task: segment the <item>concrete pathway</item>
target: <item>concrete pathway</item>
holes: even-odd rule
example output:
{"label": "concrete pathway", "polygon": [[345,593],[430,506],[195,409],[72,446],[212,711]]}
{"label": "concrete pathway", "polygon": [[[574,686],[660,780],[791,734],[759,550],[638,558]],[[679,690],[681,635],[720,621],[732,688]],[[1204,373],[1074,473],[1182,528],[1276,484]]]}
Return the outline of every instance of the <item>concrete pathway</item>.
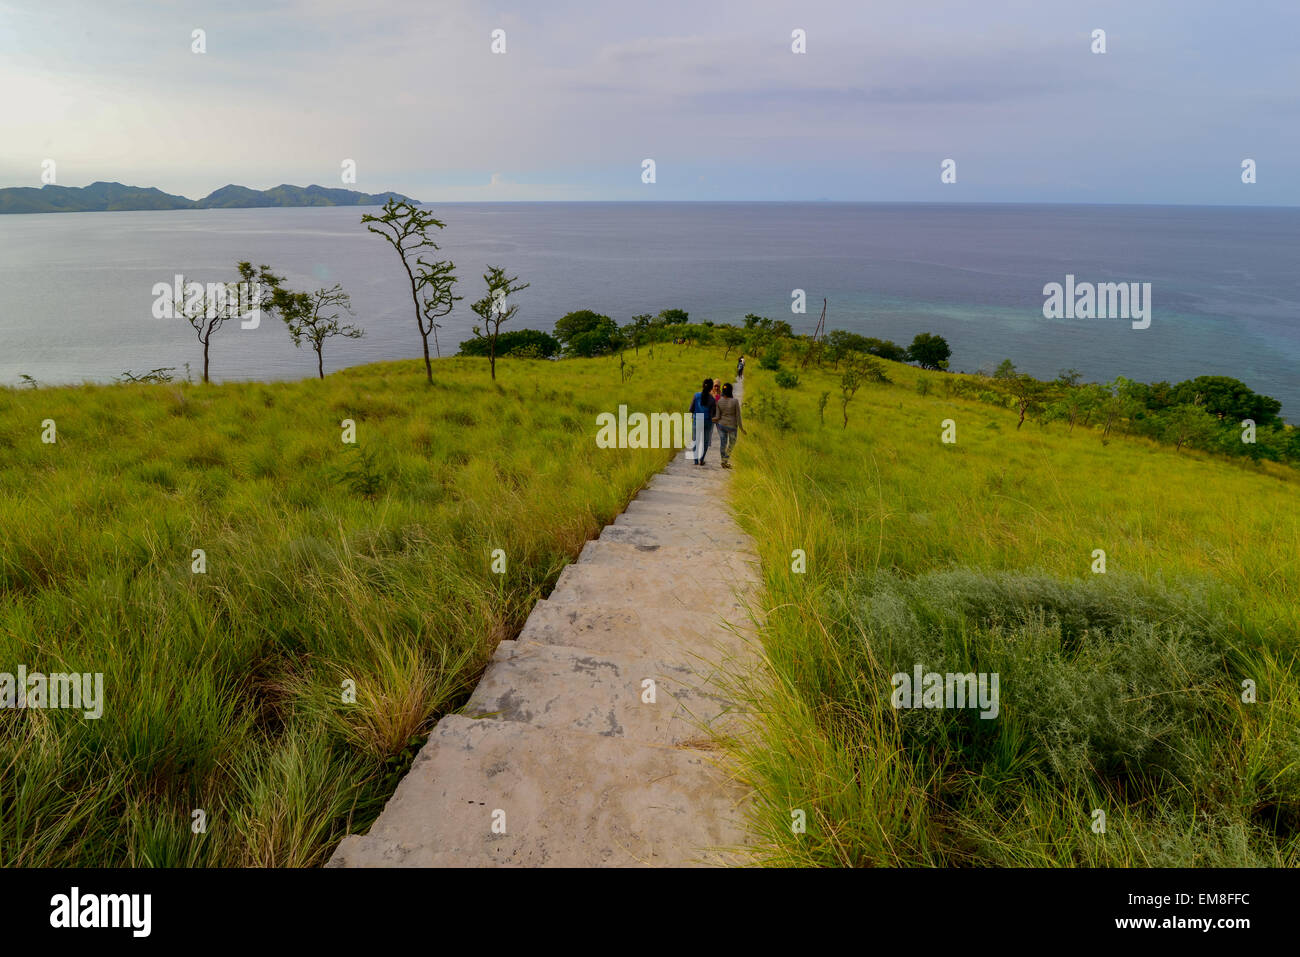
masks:
{"label": "concrete pathway", "polygon": [[728,471],[720,469],[716,437],[704,468],[679,455],[562,573],[550,597],[537,603],[518,639],[501,643],[465,710],[440,721],[368,835],[344,838],[329,866],[671,866],[743,863],[745,793],[725,772],[715,736],[728,734],[738,718],[719,680],[723,674],[754,667],[753,628],[741,602],[758,588],[757,556],[727,510]]}

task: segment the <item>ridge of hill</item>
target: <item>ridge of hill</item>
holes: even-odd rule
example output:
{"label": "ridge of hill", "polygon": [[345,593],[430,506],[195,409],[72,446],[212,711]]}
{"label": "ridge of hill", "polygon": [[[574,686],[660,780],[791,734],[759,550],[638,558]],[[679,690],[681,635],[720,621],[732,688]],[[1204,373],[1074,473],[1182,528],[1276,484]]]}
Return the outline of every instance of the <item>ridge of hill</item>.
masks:
{"label": "ridge of hill", "polygon": [[283,184],[263,191],[229,183],[196,201],[180,195],[166,193],[154,187],[140,187],[101,181],[85,187],[70,187],[47,184],[41,187],[13,187],[0,189],[0,214],[182,209],[384,205],[390,198],[419,205],[419,201],[392,191],[372,194],[351,190],[313,185],[305,187]]}

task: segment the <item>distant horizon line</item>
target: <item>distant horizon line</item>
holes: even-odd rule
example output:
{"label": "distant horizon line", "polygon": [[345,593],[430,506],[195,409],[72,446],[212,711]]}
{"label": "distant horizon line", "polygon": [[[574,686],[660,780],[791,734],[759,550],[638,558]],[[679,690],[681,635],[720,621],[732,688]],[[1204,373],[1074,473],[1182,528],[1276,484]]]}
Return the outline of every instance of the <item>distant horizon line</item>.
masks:
{"label": "distant horizon line", "polygon": [[[931,200],[837,199],[822,197],[813,199],[471,199],[432,200],[417,202],[417,206],[453,205],[729,205],[787,204],[925,206],[1057,206],[1080,207],[1184,208],[1261,209],[1300,210],[1300,204],[1234,203],[1209,202],[1199,203],[1175,202],[1168,203],[1111,201],[1101,202],[1058,200]],[[238,187],[260,192],[284,186],[302,189],[317,188],[378,195],[390,193],[406,195],[402,190],[390,189],[371,192],[358,188],[358,184],[330,187],[315,183],[302,188],[285,181],[263,189],[230,182],[211,191],[207,195],[228,187]],[[13,189],[42,189],[46,186],[84,189],[99,183],[143,190],[157,190],[167,195],[191,199],[183,193],[170,193],[158,186],[134,186],[114,180],[95,180],[80,186],[59,183],[36,186],[0,186],[0,190]],[[357,208],[332,206],[270,206],[266,207],[213,207],[209,209],[292,209]],[[166,209],[145,209],[141,210],[90,210],[65,212],[174,212],[186,210]]]}
{"label": "distant horizon line", "polygon": [[1077,201],[947,200],[854,200],[832,199],[752,199],[730,200],[702,199],[677,199],[673,200],[448,200],[423,203],[419,205],[483,205],[574,204],[646,205],[657,204],[738,204],[742,205],[765,204],[814,204],[932,206],[1073,206],[1102,207],[1119,206],[1139,208],[1219,208],[1262,209],[1300,209],[1300,203],[1288,204],[1176,203],[1081,202]]}

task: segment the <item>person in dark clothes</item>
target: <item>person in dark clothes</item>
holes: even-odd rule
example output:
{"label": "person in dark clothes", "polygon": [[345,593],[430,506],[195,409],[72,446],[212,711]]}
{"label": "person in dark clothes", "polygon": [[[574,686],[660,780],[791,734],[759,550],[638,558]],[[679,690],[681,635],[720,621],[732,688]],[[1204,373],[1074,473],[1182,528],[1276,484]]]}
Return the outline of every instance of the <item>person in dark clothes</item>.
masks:
{"label": "person in dark clothes", "polygon": [[696,465],[703,466],[712,436],[713,422],[717,404],[712,394],[713,380],[710,378],[703,380],[702,389],[694,395],[689,410],[692,417],[693,433],[695,439]]}
{"label": "person in dark clothes", "polygon": [[738,360],[736,372],[736,378],[739,379],[743,378],[743,372],[745,363],[745,359],[743,355],[741,355]]}

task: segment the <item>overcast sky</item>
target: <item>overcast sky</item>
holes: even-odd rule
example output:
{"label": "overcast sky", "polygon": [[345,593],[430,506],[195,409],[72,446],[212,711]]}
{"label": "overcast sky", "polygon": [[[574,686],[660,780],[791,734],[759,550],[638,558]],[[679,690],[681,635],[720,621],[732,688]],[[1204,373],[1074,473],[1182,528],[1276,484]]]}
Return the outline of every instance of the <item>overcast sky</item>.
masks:
{"label": "overcast sky", "polygon": [[[989,0],[978,2],[834,0],[537,0],[503,3],[444,0],[133,2],[126,0],[0,0],[0,185],[40,185],[41,161],[53,158],[61,186],[112,180],[197,197],[230,182],[261,188],[286,183],[340,186],[343,160],[357,162],[357,190],[398,190],[428,202],[504,200],[871,200],[1259,204],[1300,205],[1300,2]],[[940,163],[957,162],[957,183],[940,183]],[[1245,158],[1257,161],[1257,184],[1240,182]],[[1091,53],[1093,29],[1106,30],[1106,54]],[[655,159],[657,183],[641,183],[644,158]],[[807,54],[791,52],[794,29],[806,30]],[[206,54],[191,52],[195,29],[206,31]],[[495,29],[505,30],[506,53],[490,51]]]}

